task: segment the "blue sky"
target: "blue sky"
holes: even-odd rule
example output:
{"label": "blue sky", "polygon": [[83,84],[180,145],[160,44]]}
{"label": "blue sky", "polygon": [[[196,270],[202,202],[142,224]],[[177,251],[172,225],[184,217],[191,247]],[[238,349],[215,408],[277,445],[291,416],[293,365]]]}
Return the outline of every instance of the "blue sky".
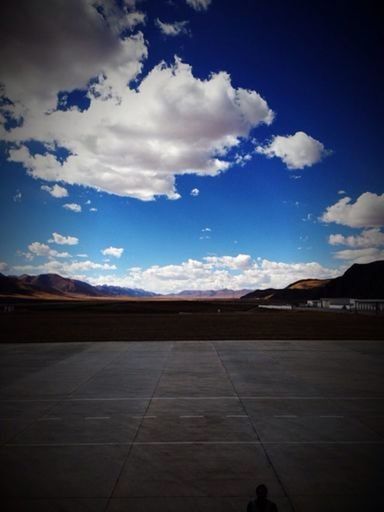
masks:
{"label": "blue sky", "polygon": [[39,11],[39,2],[23,1],[17,9],[11,2],[1,7],[0,92],[1,238],[0,271],[10,274],[53,272],[99,284],[107,283],[165,292],[213,288],[261,288],[286,285],[299,278],[336,276],[355,262],[362,263],[384,258],[384,210],[381,115],[383,111],[379,19],[372,6],[356,11],[343,2],[274,2],[210,0],[139,1],[127,0],[53,2]]}

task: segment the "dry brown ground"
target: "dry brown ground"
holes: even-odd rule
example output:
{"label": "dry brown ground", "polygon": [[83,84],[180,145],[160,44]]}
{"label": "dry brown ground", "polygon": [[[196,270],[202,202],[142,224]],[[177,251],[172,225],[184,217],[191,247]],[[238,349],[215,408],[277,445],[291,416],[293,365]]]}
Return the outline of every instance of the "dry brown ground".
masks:
{"label": "dry brown ground", "polygon": [[293,339],[375,339],[384,340],[384,316],[378,316],[347,313],[309,311],[271,311],[256,309],[254,304],[241,301],[178,301],[160,302],[152,301],[106,302],[94,301],[49,303],[48,302],[26,302],[17,304],[13,313],[0,313],[0,324],[1,342],[54,342],[77,341],[135,341],[158,340],[210,340]]}

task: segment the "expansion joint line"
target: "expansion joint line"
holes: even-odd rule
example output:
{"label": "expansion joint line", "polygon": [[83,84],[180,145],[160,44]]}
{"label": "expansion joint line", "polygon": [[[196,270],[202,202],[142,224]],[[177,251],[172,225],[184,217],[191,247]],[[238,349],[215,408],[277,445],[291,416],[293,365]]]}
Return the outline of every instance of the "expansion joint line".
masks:
{"label": "expansion joint line", "polygon": [[160,383],[162,377],[166,370],[168,366],[168,361],[172,352],[174,344],[172,343],[170,347],[162,368],[151,395],[148,399],[148,402],[144,412],[140,420],[134,436],[132,440],[129,444],[129,448],[116,480],[106,504],[104,511],[105,512],[108,510],[111,500],[123,473],[137,439],[144,420]]}
{"label": "expansion joint line", "polygon": [[268,462],[279,484],[283,491],[286,498],[290,505],[292,512],[296,512],[294,505],[276,469],[273,464],[268,452],[253,422],[249,416],[241,397],[237,392],[236,388],[229,372],[226,367],[214,342],[211,343],[211,344],[225,373],[242,408],[245,414],[249,419],[250,424],[257,438],[258,442],[261,447]]}

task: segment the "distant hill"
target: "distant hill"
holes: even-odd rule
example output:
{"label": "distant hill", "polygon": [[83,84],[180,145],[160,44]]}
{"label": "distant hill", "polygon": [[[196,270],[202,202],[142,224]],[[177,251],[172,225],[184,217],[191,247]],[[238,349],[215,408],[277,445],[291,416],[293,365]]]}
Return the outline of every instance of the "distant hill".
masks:
{"label": "distant hill", "polygon": [[30,298],[70,298],[93,297],[115,297],[119,296],[140,297],[151,297],[157,294],[143,290],[103,285],[104,286],[93,286],[83,281],[65,278],[57,274],[43,274],[36,276],[25,275],[17,276],[6,276],[0,273],[0,295],[5,296],[14,296]]}
{"label": "distant hill", "polygon": [[120,287],[118,286],[103,285],[99,285],[95,287],[103,296],[112,296],[117,297],[121,296],[142,297],[153,297],[158,296],[158,294],[141,289]]}
{"label": "distant hill", "polygon": [[178,293],[174,294],[168,294],[167,297],[188,298],[214,298],[221,299],[240,298],[251,290],[245,289],[240,290],[224,289],[219,290],[184,290]]}
{"label": "distant hill", "polygon": [[327,297],[330,298],[342,297],[374,299],[384,299],[384,261],[377,261],[366,264],[353,264],[342,276],[332,279],[323,280],[313,279],[306,279],[294,282],[283,289],[277,289],[257,290],[240,297],[243,299],[253,299],[261,301],[278,302],[299,302]]}
{"label": "distant hill", "polygon": [[23,275],[18,278],[20,283],[26,288],[29,288],[34,291],[40,291],[45,293],[62,295],[69,294],[84,295],[94,297],[101,295],[95,287],[85,282],[77,280],[66,278],[56,274],[44,274],[36,276]]}

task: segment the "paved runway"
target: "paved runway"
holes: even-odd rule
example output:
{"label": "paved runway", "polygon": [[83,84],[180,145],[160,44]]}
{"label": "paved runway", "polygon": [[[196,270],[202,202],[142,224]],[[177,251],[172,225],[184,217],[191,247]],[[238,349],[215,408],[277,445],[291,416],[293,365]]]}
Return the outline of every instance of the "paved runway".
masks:
{"label": "paved runway", "polygon": [[225,341],[219,342],[185,342],[14,344],[0,345],[0,392],[1,456],[0,502],[6,511],[176,512],[243,512],[256,484],[265,483],[280,512],[299,512],[384,510],[384,342],[372,341]]}

